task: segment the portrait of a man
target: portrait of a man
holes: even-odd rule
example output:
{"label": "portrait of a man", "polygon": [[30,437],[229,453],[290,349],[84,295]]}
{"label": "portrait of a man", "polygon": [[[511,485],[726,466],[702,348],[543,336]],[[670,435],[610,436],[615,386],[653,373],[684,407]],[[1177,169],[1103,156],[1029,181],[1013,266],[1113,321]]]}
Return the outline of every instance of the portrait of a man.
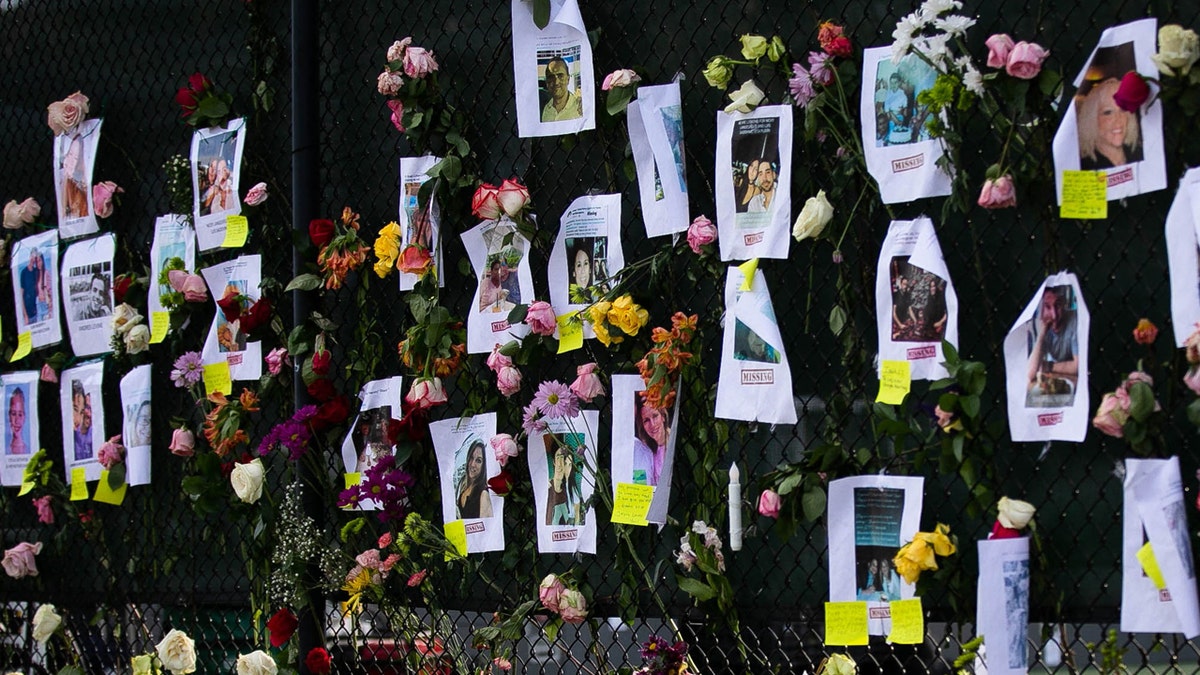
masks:
{"label": "portrait of a man", "polygon": [[552,122],[577,119],[583,116],[582,101],[577,92],[572,91],[570,70],[566,61],[560,57],[555,57],[545,65],[544,87],[550,99],[543,108],[541,116],[541,122]]}

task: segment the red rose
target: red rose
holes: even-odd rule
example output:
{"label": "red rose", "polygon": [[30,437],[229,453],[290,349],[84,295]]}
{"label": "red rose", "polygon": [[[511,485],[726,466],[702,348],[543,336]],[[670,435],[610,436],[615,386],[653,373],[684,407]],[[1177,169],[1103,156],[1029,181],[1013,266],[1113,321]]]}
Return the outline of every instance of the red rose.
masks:
{"label": "red rose", "polygon": [[277,648],[287,643],[295,632],[298,625],[298,619],[294,613],[288,608],[281,608],[268,620],[267,624],[271,646]]}
{"label": "red rose", "polygon": [[328,349],[315,352],[312,357],[311,364],[313,373],[319,376],[327,376],[331,365],[331,354]]}
{"label": "red rose", "polygon": [[852,44],[848,38],[843,35],[834,38],[830,41],[828,46],[825,51],[830,55],[845,58],[852,56]]}
{"label": "red rose", "polygon": [[350,402],[347,396],[342,395],[334,397],[322,404],[310,422],[315,430],[323,430],[341,424],[347,420],[350,412]]}
{"label": "red rose", "polygon": [[313,244],[319,249],[323,249],[333,239],[335,232],[335,225],[331,220],[325,219],[315,219],[310,222],[309,229],[310,238]]}
{"label": "red rose", "polygon": [[223,296],[216,301],[227,322],[232,322],[239,319],[242,312],[241,299],[241,295],[237,288],[233,286],[227,286]]}
{"label": "red rose", "polygon": [[994,524],[990,537],[990,539],[1001,539],[1016,538],[1021,536],[1020,531],[1018,530],[1004,527],[998,520]]}
{"label": "red rose", "polygon": [[332,383],[327,379],[321,378],[314,381],[306,387],[308,394],[318,401],[323,402],[330,400],[336,393]]}
{"label": "red rose", "polygon": [[[413,409],[406,401],[403,407],[403,417],[398,422],[394,435],[396,439],[406,438],[413,442],[420,442],[428,438],[428,415],[426,410],[420,409]],[[394,434],[389,428],[389,435]]]}
{"label": "red rose", "polygon": [[405,431],[406,427],[402,421],[398,419],[393,418],[388,421],[387,431],[388,445],[395,446],[401,438],[401,436]]}
{"label": "red rose", "polygon": [[117,277],[114,282],[113,291],[116,304],[120,304],[125,302],[125,297],[133,281],[133,275],[124,274]]}
{"label": "red rose", "polygon": [[489,489],[498,496],[505,497],[511,491],[513,484],[512,476],[507,469],[503,469],[487,482]]}
{"label": "red rose", "polygon": [[1151,92],[1146,80],[1136,71],[1129,71],[1121,80],[1118,88],[1113,97],[1114,101],[1118,107],[1127,112],[1134,113],[1148,100]]}
{"label": "red rose", "polygon": [[272,304],[268,298],[261,298],[252,304],[240,317],[241,321],[240,326],[243,331],[252,336],[260,329],[270,324],[272,316]]}
{"label": "red rose", "polygon": [[331,659],[327,650],[322,647],[315,647],[306,655],[305,664],[307,670],[315,675],[326,675],[331,672]]}
{"label": "red rose", "polygon": [[211,81],[204,75],[200,73],[195,73],[189,77],[189,88],[197,94],[203,93],[209,88],[211,87]]}
{"label": "red rose", "polygon": [[195,93],[187,87],[183,87],[178,90],[175,99],[178,105],[183,109],[182,116],[187,117],[194,113],[199,103]]}

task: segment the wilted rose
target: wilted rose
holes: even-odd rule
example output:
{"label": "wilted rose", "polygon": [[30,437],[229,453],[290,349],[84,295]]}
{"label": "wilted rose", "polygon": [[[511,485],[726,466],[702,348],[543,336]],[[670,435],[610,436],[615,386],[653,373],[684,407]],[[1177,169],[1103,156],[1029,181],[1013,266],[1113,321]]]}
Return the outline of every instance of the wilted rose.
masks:
{"label": "wilted rose", "polygon": [[112,181],[104,181],[93,185],[93,200],[95,215],[99,218],[107,218],[112,215],[113,205],[113,199],[115,194],[124,193],[124,189],[120,187]]}
{"label": "wilted rose", "polygon": [[191,457],[194,453],[194,446],[195,440],[194,433],[187,429],[180,429],[176,428],[173,432],[171,441],[168,449],[174,454],[181,457]]}
{"label": "wilted rose", "polygon": [[693,220],[688,229],[687,234],[688,244],[695,254],[700,254],[702,251],[701,247],[712,243],[717,240],[718,231],[714,224],[704,215],[700,215]]}
{"label": "wilted rose", "polygon": [[792,235],[797,241],[802,241],[807,238],[814,238],[820,235],[833,217],[833,208],[826,196],[824,190],[819,190],[817,195],[808,199],[798,216],[793,226]]}
{"label": "wilted rose", "polygon": [[579,398],[585,402],[589,403],[596,397],[605,395],[605,389],[596,372],[597,364],[593,362],[577,366],[577,377],[570,386],[570,390]]}
{"label": "wilted rose", "polygon": [[977,202],[979,206],[989,209],[1007,208],[1016,206],[1017,202],[1015,194],[1015,188],[1011,176],[1004,175],[994,179],[986,180]]}
{"label": "wilted rose", "polygon": [[1194,30],[1184,28],[1175,24],[1169,24],[1161,27],[1158,32],[1159,52],[1150,56],[1161,74],[1170,76],[1174,75],[1187,76],[1193,66],[1200,57],[1200,38]]}
{"label": "wilted rose", "polygon": [[259,649],[246,655],[239,655],[236,664],[237,675],[276,675],[278,671],[275,661],[267,654]]}
{"label": "wilted rose", "polygon": [[124,343],[125,349],[128,354],[137,354],[148,350],[151,334],[150,329],[146,324],[142,323],[131,328],[124,338]]}
{"label": "wilted rose", "polygon": [[617,87],[626,87],[641,81],[640,76],[634,71],[630,69],[619,69],[607,75],[602,82],[602,90],[607,91]]}
{"label": "wilted rose", "polygon": [[396,265],[398,270],[404,273],[422,276],[433,267],[433,258],[429,249],[422,246],[411,244],[405,247],[397,259]]}
{"label": "wilted rose", "polygon": [[1017,530],[1021,530],[1026,527],[1036,512],[1036,508],[1028,502],[1002,497],[998,503],[998,520],[1004,527]]}
{"label": "wilted rose", "polygon": [[489,441],[494,453],[495,459],[502,467],[506,465],[509,458],[518,456],[521,448],[510,434],[502,433],[491,437]]}
{"label": "wilted rose", "polygon": [[1044,61],[1050,53],[1038,44],[1021,41],[1015,44],[1009,54],[1006,71],[1009,75],[1021,79],[1032,79],[1040,73]]}
{"label": "wilted rose", "polygon": [[1133,331],[1133,335],[1136,343],[1143,345],[1149,345],[1154,343],[1157,337],[1158,329],[1149,319],[1141,318]]}
{"label": "wilted rose", "polygon": [[407,403],[418,409],[423,409],[446,403],[447,397],[440,378],[435,377],[417,380],[413,385],[405,399]]}
{"label": "wilted rose", "polygon": [[175,675],[185,675],[196,671],[196,657],[194,641],[183,632],[177,629],[172,629],[156,646],[157,655],[163,667]]}
{"label": "wilted rose", "polygon": [[100,448],[97,455],[98,462],[106,469],[110,470],[115,466],[124,461],[125,453],[121,435],[117,435],[108,439]]}
{"label": "wilted rose", "polygon": [[245,197],[244,202],[247,206],[258,206],[267,200],[269,196],[268,188],[265,182],[259,182],[249,189]]}
{"label": "wilted rose", "polygon": [[1117,438],[1123,438],[1123,425],[1129,418],[1128,406],[1114,393],[1107,393],[1103,396],[1102,401],[1092,422],[1093,426],[1105,434]]}
{"label": "wilted rose", "polygon": [[391,112],[390,120],[393,125],[399,132],[404,133],[406,128],[403,125],[403,103],[397,99],[387,100],[387,105]]}
{"label": "wilted rose", "polygon": [[39,542],[35,543],[21,542],[12,548],[6,550],[0,564],[8,575],[14,579],[18,579],[28,576],[37,576],[38,572],[36,564],[35,557],[42,549],[43,544]]}
{"label": "wilted rose", "polygon": [[741,46],[741,54],[747,60],[755,60],[760,58],[766,54],[769,42],[768,39],[760,35],[748,34],[743,34],[740,38]]}
{"label": "wilted rose", "polygon": [[510,365],[501,367],[497,374],[497,387],[501,394],[507,397],[511,396],[520,390],[522,382],[522,375],[516,367]]}
{"label": "wilted rose", "polygon": [[1008,62],[1009,56],[1015,44],[1011,37],[1006,34],[995,34],[986,39],[985,44],[989,50],[987,61],[987,66],[996,69],[1005,68]]}
{"label": "wilted rose", "polygon": [[573,589],[568,589],[562,593],[559,603],[559,614],[566,623],[579,624],[583,622],[588,616],[587,605],[587,601],[581,592]]}
{"label": "wilted rose", "polygon": [[531,331],[538,335],[547,336],[553,335],[557,325],[556,315],[552,306],[548,303],[544,301],[535,301],[529,307],[524,322],[530,327]]}
{"label": "wilted rose", "polygon": [[431,51],[420,47],[408,46],[404,51],[402,60],[405,74],[411,78],[420,79],[439,69],[438,65]]}
{"label": "wilted rose", "polygon": [[34,616],[33,623],[32,635],[35,641],[44,645],[47,641],[62,624],[62,616],[57,613],[54,605],[50,604],[44,604],[39,606]]}
{"label": "wilted rose", "polygon": [[566,590],[565,584],[554,574],[548,574],[541,582],[539,586],[539,601],[547,608],[554,612],[559,612],[559,607],[562,595]]}

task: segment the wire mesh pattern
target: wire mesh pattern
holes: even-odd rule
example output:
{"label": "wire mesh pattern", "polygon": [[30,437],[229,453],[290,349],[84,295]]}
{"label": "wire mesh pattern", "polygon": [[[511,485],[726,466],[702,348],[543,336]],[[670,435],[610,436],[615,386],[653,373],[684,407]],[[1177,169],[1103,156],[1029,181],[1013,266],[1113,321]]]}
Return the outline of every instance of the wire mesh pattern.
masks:
{"label": "wire mesh pattern", "polygon": [[[785,461],[798,461],[830,424],[843,429],[847,452],[881,453],[868,411],[877,381],[870,361],[848,368],[827,319],[842,277],[852,285],[860,307],[848,319],[849,338],[874,351],[873,268],[888,222],[882,212],[852,229],[835,264],[828,243],[792,245],[789,259],[763,262],[789,358],[800,424],[793,426],[730,424],[726,435],[712,421],[722,311],[721,279],[699,273],[692,257],[672,260],[637,298],[660,326],[676,310],[700,315],[702,358],[681,401],[679,450],[668,526],[634,532],[638,560],[630,559],[600,511],[598,555],[574,557],[536,554],[532,495],[518,486],[506,509],[507,551],[483,554],[481,569],[495,583],[437,575],[438,608],[412,607],[427,635],[403,634],[375,607],[344,617],[339,593],[314,593],[320,629],[300,651],[325,641],[337,673],[474,672],[490,667],[492,655],[473,646],[469,634],[534,595],[543,575],[573,566],[591,588],[593,621],[549,639],[538,621],[528,622],[513,659],[516,672],[603,672],[642,665],[636,645],[674,620],[701,672],[811,672],[829,650],[822,646],[822,604],[828,597],[828,560],[824,522],[802,523],[790,536],[752,511],[759,477]],[[960,352],[989,368],[984,408],[997,445],[994,489],[1035,503],[1046,568],[1034,572],[1045,591],[1032,596],[1030,645],[1035,669],[1077,673],[1104,665],[1097,644],[1120,617],[1121,442],[1092,432],[1083,444],[1006,443],[1001,339],[1045,275],[1065,268],[1078,274],[1092,318],[1092,401],[1114,387],[1139,358],[1128,332],[1142,315],[1163,327],[1158,358],[1170,362],[1170,311],[1163,224],[1175,184],[1188,162],[1182,130],[1167,118],[1169,189],[1111,204],[1107,221],[1059,221],[1050,186],[1031,186],[1017,209],[940,217],[941,199],[896,206],[895,218],[932,214],[960,300]],[[148,1],[11,0],[0,4],[0,199],[34,197],[48,210],[55,200],[45,105],[80,89],[93,98],[93,116],[106,119],[94,176],[125,187],[117,213],[101,227],[118,235],[118,269],[146,268],[155,216],[169,211],[162,165],[170,155],[186,154],[191,130],[179,122],[173,94],[191,72],[203,72],[233,95],[249,127],[241,185],[267,181],[273,197],[252,225],[247,251],[263,253],[263,277],[291,279],[291,6],[271,0],[165,3]],[[39,560],[40,576],[20,581],[0,577],[0,665],[23,672],[54,672],[62,665],[32,643],[27,624],[37,602],[58,604],[89,672],[122,672],[174,626],[196,638],[201,672],[232,672],[234,659],[261,644],[261,624],[274,608],[252,607],[248,598],[264,573],[245,557],[257,523],[243,511],[198,516],[179,487],[188,465],[168,452],[173,416],[192,404],[168,383],[173,354],[164,349],[154,355],[153,485],[130,490],[123,507],[94,506],[99,527],[39,526],[32,505],[9,488],[0,493],[2,544],[60,538]],[[391,124],[374,82],[389,44],[407,35],[436,54],[449,101],[469,114],[483,181],[516,176],[529,186],[541,229],[557,232],[558,217],[575,197],[593,192],[622,194],[622,241],[629,261],[651,254],[664,242],[645,238],[635,183],[624,171],[628,145],[620,118],[571,138],[517,138],[509,3],[383,4],[344,0],[319,6],[320,91],[320,206],[329,218],[348,205],[363,215],[365,241],[398,214],[398,158],[413,154]],[[751,2],[582,2],[582,15],[593,37],[597,74],[634,66],[656,84],[681,74],[692,215],[713,212],[715,111],[727,102],[699,76],[709,55],[734,52],[741,33],[779,34],[796,54],[816,44],[816,25],[825,18],[843,22],[856,47],[886,44],[897,20],[915,7],[893,2],[797,3]],[[927,641],[918,647],[877,643],[849,650],[864,672],[948,672],[961,643],[973,636],[975,540],[986,536],[992,520],[965,510],[973,484],[927,465],[923,526],[945,521],[959,537],[960,553],[951,563],[969,584],[925,590]],[[1165,23],[1198,24],[1200,9],[1175,2],[1042,4],[1005,0],[994,3],[968,2],[963,12],[979,17],[967,43],[981,61],[986,36],[1001,31],[1042,43],[1053,53],[1049,64],[1073,78],[1105,27],[1150,15]],[[393,280],[368,279],[365,273],[314,307],[334,323],[338,389],[352,395],[365,381],[401,373],[394,347],[412,320]],[[674,551],[693,518],[727,529],[725,504],[696,486],[737,461],[747,493],[745,549],[725,554],[740,621],[740,642],[710,606],[697,607],[679,588]],[[504,406],[478,356],[453,381],[444,417],[501,407],[500,431],[517,431],[520,412]],[[1127,635],[1117,639],[1131,673],[1200,661],[1198,645],[1170,635]],[[613,354],[590,342],[586,354],[544,360],[525,373],[526,382],[573,379],[576,365],[595,358],[605,372],[630,372],[647,340]],[[442,303],[464,316],[475,287],[458,234],[476,223],[442,223],[446,281]],[[1196,444],[1183,411],[1186,389],[1177,381],[1160,383],[1159,398],[1171,417],[1166,437],[1188,476],[1197,466]],[[431,455],[413,457],[413,509],[438,523],[437,463]],[[349,515],[334,508],[336,490],[307,492],[306,509],[331,549]],[[797,142],[791,191],[795,203],[816,192],[829,178],[813,172],[815,146]],[[41,385],[42,446],[59,449],[57,397]],[[999,148],[967,143],[961,168],[980,180]],[[548,246],[531,252],[537,298],[547,298]],[[636,619],[620,623],[622,586],[647,574],[635,594]],[[266,409],[251,431],[258,438],[291,411]],[[201,315],[183,334],[189,349],[200,345],[209,320]],[[0,281],[4,324],[15,326],[8,273]],[[601,464],[606,465],[611,409],[601,403]],[[857,405],[834,406],[829,393],[848,382]],[[340,482],[340,456],[329,449],[327,484]],[[45,354],[36,353],[20,367],[38,369]],[[428,657],[418,668],[404,658],[416,651]],[[667,617],[650,600],[653,593],[665,600]],[[985,132],[989,122],[977,114],[970,122]],[[205,264],[236,256],[217,252]]]}

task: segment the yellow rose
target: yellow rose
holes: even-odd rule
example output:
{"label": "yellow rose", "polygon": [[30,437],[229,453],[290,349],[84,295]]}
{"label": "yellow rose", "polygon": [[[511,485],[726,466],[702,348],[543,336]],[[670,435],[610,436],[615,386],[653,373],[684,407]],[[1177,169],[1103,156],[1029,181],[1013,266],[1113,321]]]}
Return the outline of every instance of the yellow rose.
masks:
{"label": "yellow rose", "polygon": [[612,307],[612,303],[605,301],[601,301],[591,306],[588,310],[588,317],[591,322],[595,324],[603,323],[609,311]]}
{"label": "yellow rose", "polygon": [[742,45],[741,52],[743,57],[748,60],[757,60],[767,53],[768,45],[768,40],[764,36],[749,34],[743,34],[740,39]]}
{"label": "yellow rose", "polygon": [[817,671],[825,675],[857,675],[858,669],[854,660],[846,654],[834,653],[829,656],[824,663],[824,669]]}

